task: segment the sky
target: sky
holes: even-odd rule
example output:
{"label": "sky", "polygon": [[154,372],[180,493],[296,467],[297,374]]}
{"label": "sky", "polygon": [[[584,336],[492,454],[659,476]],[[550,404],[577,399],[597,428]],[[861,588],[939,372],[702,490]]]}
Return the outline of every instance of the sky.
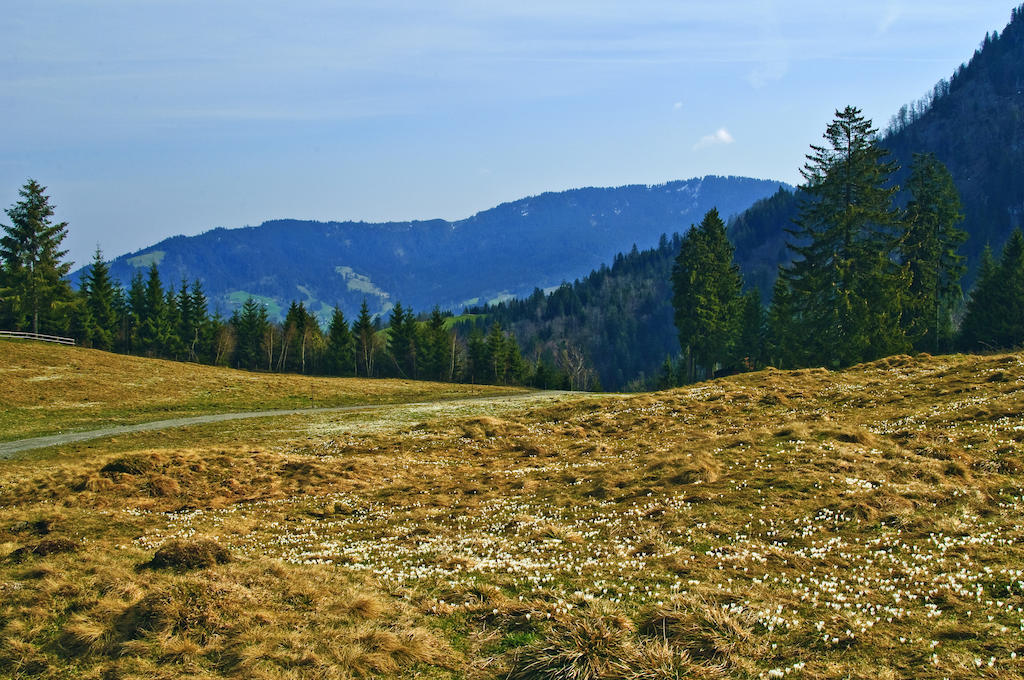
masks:
{"label": "sky", "polygon": [[711,174],[770,178],[796,183],[809,145],[818,141],[836,110],[854,104],[883,129],[900,106],[918,98],[970,57],[987,32],[1004,28],[1014,3],[958,0],[833,2],[746,0],[521,0],[500,2],[459,0],[276,1],[252,0],[40,0],[10,4],[0,15],[0,206],[11,207],[28,177],[46,185],[58,219],[68,221],[68,257],[83,266],[100,246],[107,260],[172,235],[257,224],[269,219],[367,220],[458,219],[516,198],[575,187],[657,183]]}

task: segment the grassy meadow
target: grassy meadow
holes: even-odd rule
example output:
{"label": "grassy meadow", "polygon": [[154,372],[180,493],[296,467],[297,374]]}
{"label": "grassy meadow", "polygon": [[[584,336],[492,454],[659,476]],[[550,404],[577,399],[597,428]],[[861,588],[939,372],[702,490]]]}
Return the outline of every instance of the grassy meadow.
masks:
{"label": "grassy meadow", "polygon": [[[149,678],[487,678],[584,680],[592,678],[1019,678],[1024,667],[1024,356],[898,356],[846,370],[761,371],[661,393],[632,395],[524,395],[393,407],[372,413],[317,414],[204,425],[68,446],[0,463],[0,677]],[[18,383],[79,360],[81,349],[57,361],[33,367],[28,356],[2,376],[4,410]],[[116,372],[151,374],[164,363],[110,356],[109,386],[128,381]],[[195,403],[192,382],[166,380],[160,390],[169,404]],[[269,392],[277,377],[252,375],[251,395]],[[212,376],[210,389],[225,407],[252,406],[217,390]],[[113,403],[82,383],[74,399]],[[38,410],[65,417],[67,405],[39,403]]]}
{"label": "grassy meadow", "polygon": [[281,374],[263,374],[188,363],[141,358],[78,348],[15,340],[0,340],[0,442],[58,433],[211,413],[404,402],[518,392],[515,388],[505,388],[398,380],[333,379]]}

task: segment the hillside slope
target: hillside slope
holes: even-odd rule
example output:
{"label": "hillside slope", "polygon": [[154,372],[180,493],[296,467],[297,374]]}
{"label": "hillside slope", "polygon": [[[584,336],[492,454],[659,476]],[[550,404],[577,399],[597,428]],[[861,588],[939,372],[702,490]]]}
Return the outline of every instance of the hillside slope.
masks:
{"label": "hillside slope", "polygon": [[290,374],[264,374],[219,367],[114,354],[97,350],[4,339],[0,341],[0,442],[49,434],[200,414],[259,410],[392,403],[496,394],[521,391],[511,388],[419,381],[313,377]]}
{"label": "hillside slope", "polygon": [[255,423],[245,428],[196,430],[58,451],[46,462],[0,462],[0,655],[0,665],[15,674],[139,677],[630,678],[1020,678],[1024,673],[1021,633],[1024,628],[1024,355],[895,357],[845,370],[762,371],[662,393],[617,397],[563,397],[560,403],[481,406],[474,414],[445,407],[399,406],[385,416]]}
{"label": "hillside slope", "polygon": [[156,262],[166,285],[199,278],[212,304],[226,315],[252,294],[267,303],[272,316],[279,317],[290,301],[297,300],[324,319],[336,304],[352,319],[365,297],[374,313],[388,310],[397,300],[421,312],[437,304],[452,309],[501,297],[527,294],[536,287],[550,287],[585,274],[635,244],[645,248],[655,244],[660,234],[685,229],[714,206],[724,215],[736,214],[781,187],[779,182],[733,177],[708,177],[659,185],[580,189],[520,199],[453,223],[441,220],[381,224],[279,220],[241,229],[216,229],[195,237],[174,237],[137,252],[114,259],[111,274],[125,285],[134,273]]}
{"label": "hillside slope", "polygon": [[[928,96],[894,114],[889,130],[882,135],[880,144],[902,168],[895,180],[905,183],[915,153],[932,153],[948,167],[963,203],[964,221],[961,226],[970,236],[963,248],[969,264],[968,284],[973,282],[974,272],[986,244],[998,252],[1014,228],[1021,226],[1024,213],[1024,184],[1019,179],[1024,172],[1024,10],[1016,8],[1001,35],[988,36],[969,61],[955,72],[949,81],[939,82]],[[788,190],[760,202],[730,223],[730,232],[737,249],[737,259],[749,284],[757,286],[767,300],[779,265],[788,262],[791,255],[786,248],[786,228],[790,228],[798,210],[798,199]],[[837,109],[847,102],[836,102]]]}
{"label": "hillside slope", "polygon": [[[1024,184],[1018,180],[1024,170],[1024,40],[1024,12],[1016,9],[1007,28],[1000,36],[988,36],[972,59],[925,99],[901,110],[880,142],[903,168],[895,178],[904,183],[915,152],[932,152],[949,167],[962,199],[968,241],[962,249],[970,266],[964,287],[969,290],[981,252],[988,243],[997,251],[1024,216]],[[618,256],[612,268],[596,270],[573,285],[546,298],[536,295],[486,309],[492,317],[513,330],[528,354],[566,342],[582,348],[605,388],[620,389],[631,383],[650,383],[666,356],[679,353],[668,278],[678,247]],[[791,262],[787,231],[799,212],[799,189],[784,187],[732,218],[727,229],[747,287],[758,289],[765,304],[769,303],[779,265]]]}
{"label": "hillside slope", "polygon": [[538,290],[529,297],[469,310],[480,315],[472,318],[484,333],[491,323],[497,322],[515,334],[525,356],[553,361],[563,347],[570,346],[581,350],[604,390],[638,389],[655,376],[666,357],[678,354],[679,341],[673,318],[671,272],[682,241],[675,233],[671,238],[663,237],[656,248],[617,255],[609,267],[603,266],[589,275],[546,294]]}

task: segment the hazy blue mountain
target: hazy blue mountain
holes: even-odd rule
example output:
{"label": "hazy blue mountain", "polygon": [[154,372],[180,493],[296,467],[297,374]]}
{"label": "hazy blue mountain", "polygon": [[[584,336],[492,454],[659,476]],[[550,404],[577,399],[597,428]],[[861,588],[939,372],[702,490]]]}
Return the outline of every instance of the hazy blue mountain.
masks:
{"label": "hazy blue mountain", "polygon": [[126,285],[133,273],[157,261],[164,283],[200,279],[213,307],[226,315],[251,295],[264,301],[275,318],[294,299],[324,318],[335,304],[352,317],[365,297],[374,313],[387,310],[396,300],[423,311],[437,304],[451,309],[522,295],[581,277],[635,244],[642,248],[656,245],[661,234],[685,230],[714,206],[724,215],[737,214],[780,188],[781,182],[746,178],[710,176],[652,186],[634,185],[615,188],[585,188],[530,197],[497,206],[460,221],[433,220],[395,223],[268,221],[259,226],[234,229],[219,228],[193,237],[177,236],[112,261],[111,274]]}

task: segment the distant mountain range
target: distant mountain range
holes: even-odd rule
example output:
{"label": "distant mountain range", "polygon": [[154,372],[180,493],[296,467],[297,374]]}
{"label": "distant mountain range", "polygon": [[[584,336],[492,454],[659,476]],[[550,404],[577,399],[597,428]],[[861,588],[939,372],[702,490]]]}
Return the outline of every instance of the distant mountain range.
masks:
{"label": "distant mountain range", "polygon": [[[253,228],[215,229],[193,237],[176,236],[111,261],[111,274],[126,285],[134,274],[156,262],[165,285],[199,279],[214,308],[226,315],[251,296],[265,303],[272,317],[279,319],[292,300],[303,302],[312,312],[325,319],[336,304],[351,318],[365,298],[374,314],[386,312],[396,301],[422,312],[436,305],[458,311],[467,306],[528,294],[536,288],[549,288],[585,275],[635,245],[641,248],[655,246],[661,234],[685,231],[714,206],[725,216],[737,214],[786,185],[774,180],[710,176],[652,186],[634,185],[612,188],[585,188],[520,199],[454,222],[440,220],[382,223],[274,220]],[[71,275],[76,286],[82,269]]]}

